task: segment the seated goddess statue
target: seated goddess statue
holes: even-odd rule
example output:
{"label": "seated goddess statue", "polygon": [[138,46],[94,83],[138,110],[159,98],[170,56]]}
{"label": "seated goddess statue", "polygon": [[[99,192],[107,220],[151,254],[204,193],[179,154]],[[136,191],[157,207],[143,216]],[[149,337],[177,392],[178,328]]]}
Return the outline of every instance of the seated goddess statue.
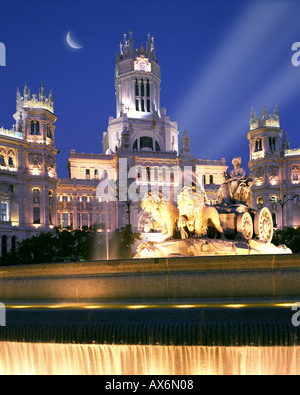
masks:
{"label": "seated goddess statue", "polygon": [[[245,203],[245,195],[248,195],[250,192],[249,184],[250,180],[246,173],[245,169],[241,168],[241,157],[237,156],[233,158],[232,163],[234,167],[229,174],[227,172],[224,174],[225,180],[221,186],[219,191],[218,204],[226,204],[230,205],[234,204]],[[243,191],[242,192],[242,188],[248,188],[249,192],[248,194]]]}

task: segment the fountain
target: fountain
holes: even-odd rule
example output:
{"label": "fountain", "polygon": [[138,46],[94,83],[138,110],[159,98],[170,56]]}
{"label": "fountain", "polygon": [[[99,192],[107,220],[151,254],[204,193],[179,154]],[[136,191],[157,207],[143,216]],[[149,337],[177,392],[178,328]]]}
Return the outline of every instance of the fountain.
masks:
{"label": "fountain", "polygon": [[[300,374],[300,328],[297,317],[300,277],[300,261],[298,256],[285,249],[272,246],[269,239],[272,232],[271,218],[267,210],[254,211],[242,203],[232,202],[209,208],[192,199],[198,199],[197,191],[189,190],[189,201],[180,206],[181,212],[172,204],[148,195],[142,204],[143,209],[155,210],[153,227],[159,224],[170,240],[140,246],[135,259],[4,267],[0,267],[0,299],[6,310],[6,326],[0,327],[0,374],[75,374],[130,375],[273,374]],[[207,237],[207,225],[209,218],[222,238],[212,240]],[[230,240],[224,239],[227,229],[239,237]],[[256,230],[256,240],[251,230],[252,219]],[[223,185],[222,192],[226,200],[226,189]]]}

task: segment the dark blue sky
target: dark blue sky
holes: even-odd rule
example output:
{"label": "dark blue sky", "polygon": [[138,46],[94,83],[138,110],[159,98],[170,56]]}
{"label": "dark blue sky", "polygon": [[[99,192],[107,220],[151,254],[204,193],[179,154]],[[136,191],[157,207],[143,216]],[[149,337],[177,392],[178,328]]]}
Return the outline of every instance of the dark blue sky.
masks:
{"label": "dark blue sky", "polygon": [[[230,165],[233,155],[242,155],[245,168],[249,157],[247,135],[251,106],[259,114],[264,102],[271,113],[278,103],[282,128],[287,131],[293,149],[300,147],[300,67],[294,67],[291,62],[293,42],[300,41],[300,2],[285,0],[240,1],[236,0],[21,0],[0,0],[0,41],[5,44],[7,52],[7,67],[0,67],[0,125],[9,129],[14,122],[12,115],[15,111],[15,93],[18,86],[22,93],[25,80],[33,93],[37,93],[43,80],[47,94],[53,88],[55,112],[58,117],[56,124],[56,145],[60,152],[57,157],[58,177],[68,177],[67,164],[70,149],[75,148],[77,152],[102,153],[102,134],[107,128],[109,116],[115,116],[114,70],[116,53],[124,32],[132,30],[136,48],[146,41],[148,32],[155,36],[156,52],[161,68],[161,106],[166,108],[171,120],[178,122],[180,134],[186,129],[191,137],[193,154],[200,158],[219,159],[224,156]],[[67,46],[66,37],[68,31],[72,32],[73,38],[84,47],[76,51]]]}

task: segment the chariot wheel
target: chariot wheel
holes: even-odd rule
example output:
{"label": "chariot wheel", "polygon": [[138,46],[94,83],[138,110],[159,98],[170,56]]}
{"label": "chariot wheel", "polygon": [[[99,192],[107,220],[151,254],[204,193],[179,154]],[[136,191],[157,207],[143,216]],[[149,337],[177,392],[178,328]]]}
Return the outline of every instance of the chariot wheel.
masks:
{"label": "chariot wheel", "polygon": [[239,213],[237,220],[237,231],[239,235],[240,235],[247,240],[251,239],[253,236],[254,231],[253,228],[253,221],[251,216],[249,212]]}
{"label": "chariot wheel", "polygon": [[268,208],[264,207],[264,208],[258,210],[255,215],[254,222],[254,230],[255,234],[258,238],[260,240],[267,242],[271,242],[273,237],[273,221],[271,213]]}

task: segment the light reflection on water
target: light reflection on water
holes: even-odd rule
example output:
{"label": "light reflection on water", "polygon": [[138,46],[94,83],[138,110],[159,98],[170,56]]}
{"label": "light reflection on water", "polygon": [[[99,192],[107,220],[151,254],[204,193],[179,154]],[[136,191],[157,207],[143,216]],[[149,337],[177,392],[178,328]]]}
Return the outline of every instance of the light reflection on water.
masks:
{"label": "light reflection on water", "polygon": [[152,346],[130,345],[86,345],[0,342],[0,375],[153,375],[251,375],[300,375],[300,346],[294,347],[216,347],[194,346]]}

